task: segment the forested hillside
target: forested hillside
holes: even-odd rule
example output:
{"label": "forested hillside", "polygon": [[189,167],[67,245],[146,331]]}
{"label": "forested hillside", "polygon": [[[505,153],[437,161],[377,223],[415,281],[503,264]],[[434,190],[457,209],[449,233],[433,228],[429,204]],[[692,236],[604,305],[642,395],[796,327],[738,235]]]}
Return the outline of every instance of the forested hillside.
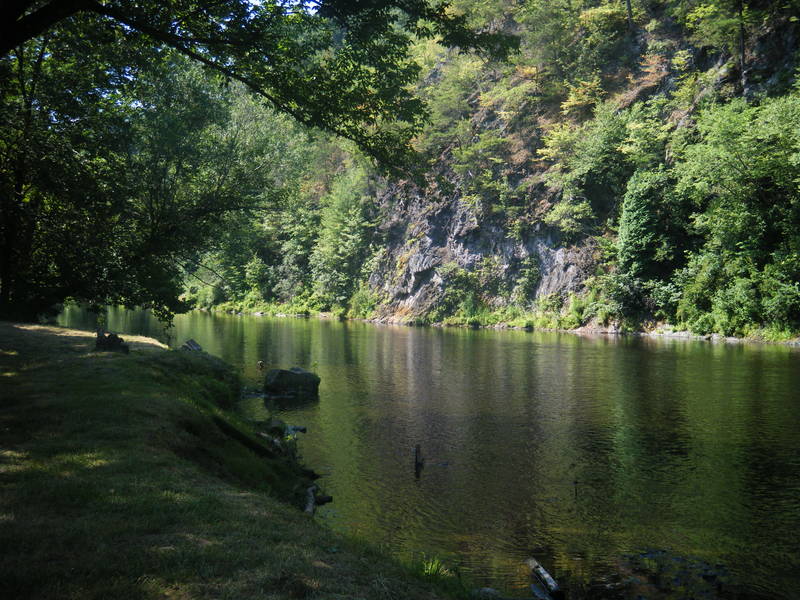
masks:
{"label": "forested hillside", "polygon": [[[123,118],[125,135],[140,131],[136,152],[116,150],[91,169],[125,170],[128,190],[143,185],[142,199],[163,186],[172,194],[221,188],[228,208],[220,218],[206,218],[202,203],[170,220],[175,231],[148,222],[147,246],[136,233],[120,252],[160,252],[180,264],[185,306],[290,312],[331,311],[344,315],[402,321],[489,324],[501,322],[540,327],[680,328],[706,334],[790,337],[800,331],[800,95],[797,0],[455,0],[446,12],[485,37],[503,33],[504,51],[469,53],[416,29],[406,50],[419,68],[398,71],[403,90],[427,103],[420,121],[411,112],[400,115],[413,137],[414,158],[376,149],[357,136],[345,141],[334,117],[311,130],[255,101],[236,80],[224,86],[181,56],[142,69],[142,104],[155,110]],[[165,267],[153,270],[168,297],[180,282]],[[111,247],[96,229],[84,233],[92,243],[77,250],[102,252]],[[200,248],[181,240],[199,231],[208,242]],[[18,68],[38,69],[35,51]],[[371,127],[378,117],[368,116],[360,126]],[[138,301],[135,289],[121,300]],[[104,262],[113,269],[118,253]],[[384,150],[395,138],[383,136]],[[57,232],[46,241],[58,245]],[[115,120],[102,131],[114,132]]]}
{"label": "forested hillside", "polygon": [[190,297],[207,308],[224,303],[254,310],[266,303],[291,304],[286,310],[331,310],[355,316],[422,322],[509,323],[572,328],[587,325],[639,328],[665,323],[698,333],[786,337],[800,328],[800,84],[797,79],[798,2],[696,1],[460,0],[453,5],[479,30],[511,32],[520,39],[520,50],[507,61],[489,61],[423,40],[412,51],[423,68],[416,88],[429,106],[429,124],[413,143],[423,157],[422,177],[384,177],[349,147],[333,140],[311,141],[298,131],[289,145],[297,152],[283,195],[259,219],[242,219],[195,275],[214,285],[190,281]]}

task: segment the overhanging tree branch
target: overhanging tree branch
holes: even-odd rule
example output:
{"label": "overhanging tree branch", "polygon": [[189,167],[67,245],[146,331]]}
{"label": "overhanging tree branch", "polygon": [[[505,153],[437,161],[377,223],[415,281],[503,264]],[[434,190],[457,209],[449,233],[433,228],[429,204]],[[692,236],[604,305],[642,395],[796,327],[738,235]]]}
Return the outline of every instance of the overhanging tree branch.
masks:
{"label": "overhanging tree branch", "polygon": [[[28,0],[11,0],[0,7],[0,17],[7,31],[0,42],[0,56],[72,16],[90,13],[125,29],[126,34],[132,31],[199,62],[232,80],[242,83],[276,109],[307,126],[318,127],[353,142],[387,170],[410,176],[404,167],[414,155],[409,141],[426,120],[423,103],[408,90],[418,71],[407,50],[412,36],[439,37],[445,44],[500,55],[509,53],[517,39],[504,34],[470,31],[464,18],[447,12],[446,3],[429,0],[371,0],[365,3],[348,0],[305,0],[294,3],[283,0],[200,0],[144,0],[134,3],[123,0],[52,0],[44,3]],[[344,36],[334,44],[335,31]],[[76,20],[66,27],[81,26]]]}
{"label": "overhanging tree branch", "polygon": [[[372,144],[367,135],[360,135],[331,123],[323,123],[313,118],[270,93],[264,86],[230,67],[221,64],[212,58],[210,53],[204,54],[186,45],[198,40],[182,37],[153,27],[139,20],[132,18],[121,11],[93,2],[86,2],[87,9],[100,15],[108,17],[172,48],[190,58],[199,62],[231,79],[246,85],[249,89],[267,101],[277,110],[291,116],[299,122],[310,127],[321,127],[341,137],[354,142],[366,153],[384,164],[387,157],[379,148]],[[240,45],[227,40],[208,39],[200,42],[207,44],[221,44]],[[268,62],[270,57],[265,55],[264,60]]]}
{"label": "overhanging tree branch", "polygon": [[2,21],[0,41],[0,56],[4,56],[27,41],[42,34],[59,22],[87,8],[91,2],[87,0],[53,0],[30,13],[25,14],[26,10],[35,4],[29,0],[18,0],[5,3],[1,10],[0,15]]}

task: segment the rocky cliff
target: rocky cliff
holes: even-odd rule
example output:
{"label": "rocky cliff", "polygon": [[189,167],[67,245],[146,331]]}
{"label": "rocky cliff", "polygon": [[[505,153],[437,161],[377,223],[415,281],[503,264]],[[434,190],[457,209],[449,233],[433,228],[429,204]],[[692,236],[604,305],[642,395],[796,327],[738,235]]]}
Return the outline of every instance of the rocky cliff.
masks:
{"label": "rocky cliff", "polygon": [[[380,199],[382,218],[380,229],[385,236],[384,250],[369,279],[370,287],[381,295],[383,301],[378,318],[391,321],[414,321],[425,317],[443,301],[449,286],[457,285],[458,275],[464,272],[473,274],[479,285],[479,300],[494,309],[513,302],[524,305],[538,298],[553,294],[561,296],[580,291],[585,280],[593,273],[596,263],[596,243],[590,239],[566,246],[556,231],[539,222],[520,235],[509,231],[502,219],[484,216],[457,191],[446,191],[434,185],[425,190],[409,185],[389,185]],[[545,190],[539,190],[540,196],[532,201],[548,202]]]}
{"label": "rocky cliff", "polygon": [[[591,275],[616,271],[616,263],[600,249],[598,239],[614,246],[627,183],[634,171],[650,167],[633,159],[627,167],[614,166],[628,160],[636,145],[661,144],[656,162],[672,167],[671,141],[664,141],[668,131],[677,147],[684,143],[680,136],[696,135],[695,119],[702,106],[726,103],[739,96],[757,104],[758,98],[785,93],[796,63],[797,29],[795,21],[780,15],[748,30],[744,72],[740,67],[738,54],[712,48],[698,37],[688,38],[669,20],[640,29],[620,47],[628,59],[609,60],[595,90],[589,80],[570,85],[566,100],[545,99],[534,69],[508,69],[502,77],[485,67],[478,89],[465,97],[461,118],[469,132],[434,159],[434,173],[425,187],[410,183],[388,183],[378,198],[380,253],[372,263],[368,286],[379,296],[378,319],[390,321],[435,321],[462,310],[466,301],[491,310],[513,305],[525,311],[552,298],[556,310],[571,293],[580,294]],[[608,156],[595,157],[593,148],[559,150],[567,170],[576,168],[564,154],[583,152],[580,159],[594,166],[584,174],[573,176],[573,187],[582,187],[574,196],[546,175],[554,163],[540,160],[537,152],[561,125],[594,137],[597,145],[607,144]],[[559,203],[575,202],[576,197],[591,206],[593,222],[572,236],[547,217]],[[610,133],[590,123],[601,100],[619,115],[620,130]],[[656,140],[636,139],[637,129],[647,126],[647,110],[659,115],[661,129],[653,129]],[[429,86],[441,85],[441,69],[441,63],[427,80]],[[511,213],[500,197],[509,191],[517,196]]]}

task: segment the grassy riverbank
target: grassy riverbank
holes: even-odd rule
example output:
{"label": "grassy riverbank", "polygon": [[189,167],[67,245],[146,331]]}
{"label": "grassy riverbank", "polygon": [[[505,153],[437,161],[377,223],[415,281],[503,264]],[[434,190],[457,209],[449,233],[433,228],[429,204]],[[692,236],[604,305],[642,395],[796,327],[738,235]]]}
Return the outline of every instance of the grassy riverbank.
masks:
{"label": "grassy riverbank", "polygon": [[435,598],[430,584],[365,546],[330,533],[292,505],[304,475],[287,459],[260,457],[236,438],[243,436],[258,443],[249,424],[240,421],[223,407],[238,394],[238,383],[224,363],[206,355],[166,350],[152,339],[124,336],[133,345],[130,355],[94,351],[92,334],[80,331],[0,322],[0,598]]}

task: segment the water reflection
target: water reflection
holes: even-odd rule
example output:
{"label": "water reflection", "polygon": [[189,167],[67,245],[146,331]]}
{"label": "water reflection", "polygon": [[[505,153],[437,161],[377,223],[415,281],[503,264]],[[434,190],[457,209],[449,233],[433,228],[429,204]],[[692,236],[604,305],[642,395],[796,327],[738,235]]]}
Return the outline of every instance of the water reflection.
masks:
{"label": "water reflection", "polygon": [[[727,565],[734,596],[792,597],[800,586],[800,393],[800,354],[782,346],[729,346],[687,341],[628,338],[584,338],[565,334],[405,328],[325,321],[223,316],[194,313],[178,317],[172,340],[196,339],[204,348],[238,366],[253,385],[259,384],[258,359],[268,368],[299,366],[321,374],[320,402],[282,412],[282,418],[310,429],[300,442],[306,462],[327,475],[323,483],[336,502],[321,509],[319,517],[333,527],[360,535],[404,557],[423,552],[440,556],[481,585],[497,586],[509,594],[526,595],[528,581],[523,559],[535,555],[553,574],[579,588],[591,579],[632,567],[626,555],[658,550],[654,565],[664,557],[690,557],[693,565]],[[157,324],[143,312],[110,311],[110,329],[163,337]],[[72,308],[61,317],[65,325],[91,327],[84,312]],[[253,419],[264,419],[263,406],[258,399],[243,402],[242,411]],[[418,480],[414,475],[413,447],[420,444],[427,463]]]}

